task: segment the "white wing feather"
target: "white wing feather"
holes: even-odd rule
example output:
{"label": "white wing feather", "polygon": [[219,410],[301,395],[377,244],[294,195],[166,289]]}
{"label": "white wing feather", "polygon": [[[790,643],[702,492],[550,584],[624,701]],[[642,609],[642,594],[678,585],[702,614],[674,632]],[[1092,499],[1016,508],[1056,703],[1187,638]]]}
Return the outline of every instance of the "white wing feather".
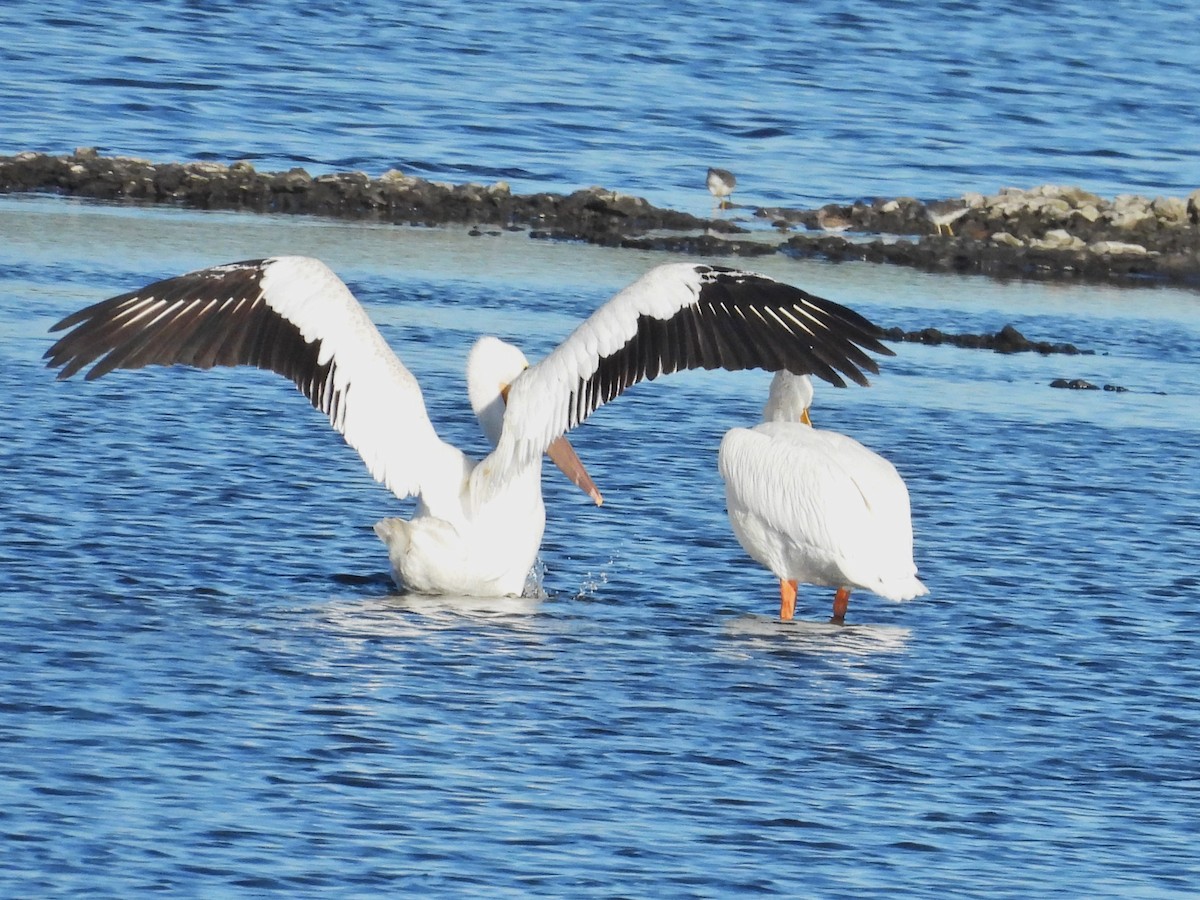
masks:
{"label": "white wing feather", "polygon": [[510,472],[539,458],[550,444],[568,430],[568,398],[582,380],[587,380],[595,374],[602,360],[624,347],[636,335],[639,315],[667,320],[685,307],[697,302],[701,286],[701,277],[694,262],[658,266],[620,291],[580,324],[554,351],[525,371],[513,384],[509,394],[503,434],[492,459],[498,472]]}
{"label": "white wing feather", "polygon": [[[431,424],[418,382],[391,349],[352,292],[330,268],[317,259],[302,257],[277,257],[265,267],[262,283],[265,303],[296,325],[306,340],[320,342],[320,364],[333,363],[334,389],[344,397],[332,423],[362,458],[371,474],[400,498],[458,488],[462,477],[463,457],[460,451],[442,441]],[[437,497],[426,497],[426,501],[436,504]]]}

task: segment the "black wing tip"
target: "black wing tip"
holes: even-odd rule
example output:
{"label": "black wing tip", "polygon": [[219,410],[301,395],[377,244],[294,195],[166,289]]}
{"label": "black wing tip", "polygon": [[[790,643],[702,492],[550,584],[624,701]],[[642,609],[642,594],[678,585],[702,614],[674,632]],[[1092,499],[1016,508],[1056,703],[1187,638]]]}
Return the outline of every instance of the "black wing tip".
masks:
{"label": "black wing tip", "polygon": [[85,366],[78,361],[67,358],[50,358],[50,350],[43,358],[49,359],[45,367],[52,370],[59,369],[56,373],[56,380],[61,381],[69,379]]}
{"label": "black wing tip", "polygon": [[[706,261],[692,261],[685,264],[696,280],[694,299],[669,317],[640,316],[634,339],[613,356],[634,357],[625,363],[600,367],[581,389],[597,377],[606,383],[620,378],[617,394],[634,382],[686,368],[787,370],[808,375],[842,388],[852,383],[869,387],[868,374],[879,375],[881,365],[871,356],[894,357],[896,352],[881,342],[886,330],[851,308],[774,277],[748,269]],[[645,343],[671,344],[676,356],[657,354],[663,369],[644,366]],[[738,313],[740,309],[755,310],[754,317]],[[592,409],[598,404],[580,401]],[[772,319],[782,327],[776,332]],[[733,328],[721,327],[722,319]]]}
{"label": "black wing tip", "polygon": [[56,333],[80,325],[95,315],[101,307],[129,296],[129,294],[123,294],[116,297],[105,299],[89,305],[65,316],[49,328],[48,333]]}
{"label": "black wing tip", "polygon": [[[61,381],[69,379],[95,361],[75,354],[61,352],[57,343],[45,352],[42,357],[46,362],[46,368],[51,370],[58,369],[56,373],[56,380]],[[84,380],[92,380],[100,375],[95,373],[98,364],[93,366],[86,376]]]}
{"label": "black wing tip", "polygon": [[259,277],[277,261],[278,257],[262,257],[220,264],[165,277],[150,283],[143,287],[107,298],[80,309],[64,317],[49,328],[49,335],[64,332],[52,346],[45,351],[42,358],[47,361],[47,368],[60,368],[56,379],[63,380],[70,378],[92,363],[84,380],[94,380],[120,366],[115,359],[107,365],[108,356],[98,359],[81,348],[76,338],[102,326],[113,310],[128,302],[159,295],[165,297],[177,296],[212,280],[238,273],[257,273]]}
{"label": "black wing tip", "polygon": [[64,353],[62,347],[63,340],[62,338],[46,349],[41,358],[46,361],[46,367],[50,369],[62,369],[56,374],[59,380],[69,378],[79,367],[71,368],[72,358],[70,354]]}

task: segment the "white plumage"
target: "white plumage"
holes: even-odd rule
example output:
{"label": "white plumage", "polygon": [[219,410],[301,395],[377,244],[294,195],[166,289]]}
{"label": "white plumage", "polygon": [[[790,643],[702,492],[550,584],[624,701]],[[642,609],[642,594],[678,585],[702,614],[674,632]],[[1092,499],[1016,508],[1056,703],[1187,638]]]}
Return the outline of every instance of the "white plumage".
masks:
{"label": "white plumage", "polygon": [[854,311],[763,276],[715,266],[676,263],[655,268],[602,306],[541,362],[531,367],[520,350],[493,337],[478,340],[467,359],[468,400],[495,450],[479,463],[437,437],[417,381],[397,357],[344,283],[321,261],[302,257],[279,257],[218,266],[167,279],[96,304],[63,319],[53,330],[71,329],[45,354],[63,379],[90,365],[88,380],[119,368],[180,364],[198,367],[252,365],[288,376],[360,454],[370,473],[400,498],[416,496],[419,504],[411,520],[388,518],[375,526],[387,546],[396,581],[411,592],[488,596],[521,594],[541,543],[545,517],[540,485],[541,457],[546,453],[599,504],[601,497],[564,437],[565,433],[634,383],[688,368],[784,368],[811,372],[840,385],[843,374],[861,384],[876,365],[861,349],[891,353],[877,341],[878,329]]}
{"label": "white plumage", "polygon": [[892,464],[848,436],[811,427],[807,413],[813,396],[810,378],[781,371],[774,376],[762,423],[752,429],[736,428],[727,433],[720,448],[719,467],[726,486],[727,509],[734,532],[746,552],[780,579],[782,619],[792,618],[797,582],[837,588],[833,620],[842,621],[851,588],[863,588],[891,600],[907,600],[928,592],[916,576],[909,495],[904,482]]}

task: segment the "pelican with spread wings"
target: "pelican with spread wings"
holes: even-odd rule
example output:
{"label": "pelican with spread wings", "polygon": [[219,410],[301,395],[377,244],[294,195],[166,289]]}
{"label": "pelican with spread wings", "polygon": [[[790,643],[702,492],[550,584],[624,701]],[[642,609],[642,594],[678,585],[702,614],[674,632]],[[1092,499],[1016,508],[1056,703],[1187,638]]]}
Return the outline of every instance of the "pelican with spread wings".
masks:
{"label": "pelican with spread wings", "polygon": [[657,266],[607,301],[546,357],[532,366],[518,348],[493,337],[479,338],[468,355],[468,398],[494,450],[480,462],[439,438],[428,415],[418,382],[395,354],[344,282],[327,265],[313,258],[283,256],[217,266],[166,279],[81,309],[51,329],[65,332],[45,355],[63,379],[89,367],[86,379],[149,365],[256,366],[288,377],[361,456],[372,476],[401,498],[418,499],[412,519],[387,518],[374,527],[388,549],[394,576],[401,588],[415,593],[496,596],[521,594],[541,543],[546,519],[540,481],[542,456],[547,454],[599,505],[602,497],[564,435],[635,383],[681,370],[700,368],[791,370],[844,386],[844,377],[861,384],[879,368],[865,351],[892,355],[879,341],[879,329],[854,311],[763,275],[712,265],[681,263]]}

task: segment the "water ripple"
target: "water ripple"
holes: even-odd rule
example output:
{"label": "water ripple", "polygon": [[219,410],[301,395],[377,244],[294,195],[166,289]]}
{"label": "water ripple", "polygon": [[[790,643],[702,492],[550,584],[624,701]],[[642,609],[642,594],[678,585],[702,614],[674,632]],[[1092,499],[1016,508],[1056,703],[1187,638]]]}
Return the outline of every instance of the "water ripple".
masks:
{"label": "water ripple", "polygon": [[[776,585],[738,550],[726,521],[713,457],[724,429],[758,417],[766,379],[753,375],[680,377],[630,392],[575,436],[610,501],[598,511],[548,476],[544,598],[492,604],[394,596],[371,522],[402,511],[290,387],[260,372],[143,371],[90,383],[55,383],[41,364],[49,324],[75,307],[179,269],[284,248],[329,257],[421,378],[440,430],[465,447],[483,443],[461,397],[461,362],[476,331],[498,331],[540,354],[649,258],[503,238],[485,246],[423,231],[8,199],[0,204],[0,384],[9,425],[1,444],[0,828],[6,854],[0,894],[122,896],[161,891],[443,895],[1186,896],[1195,893],[1198,801],[1195,528],[1200,519],[1196,308],[1191,295],[981,282],[763,261],[889,323],[982,331],[1005,325],[1098,351],[1067,359],[903,346],[871,389],[820,392],[818,421],[887,452],[911,486],[919,567],[933,594],[904,606],[856,595],[848,628],[827,626],[827,592],[804,590],[798,624],[775,623]],[[696,172],[729,162],[752,196],[835,198],[877,192],[925,194],[1059,178],[1102,190],[1190,190],[1194,122],[1179,112],[1189,70],[1166,62],[1190,18],[1182,5],[1146,12],[1059,4],[1054,14],[952,3],[938,20],[962,41],[929,36],[927,7],[740,5],[725,35],[676,5],[640,9],[643,33],[614,4],[388,8],[167,2],[155,15],[65,1],[0,9],[0,55],[28,74],[0,91],[11,150],[87,143],[160,159],[253,157],[263,166],[399,168],[555,190],[599,182],[681,205],[710,205]],[[1064,375],[1126,385],[1129,393],[1050,391],[1048,382]]]}

